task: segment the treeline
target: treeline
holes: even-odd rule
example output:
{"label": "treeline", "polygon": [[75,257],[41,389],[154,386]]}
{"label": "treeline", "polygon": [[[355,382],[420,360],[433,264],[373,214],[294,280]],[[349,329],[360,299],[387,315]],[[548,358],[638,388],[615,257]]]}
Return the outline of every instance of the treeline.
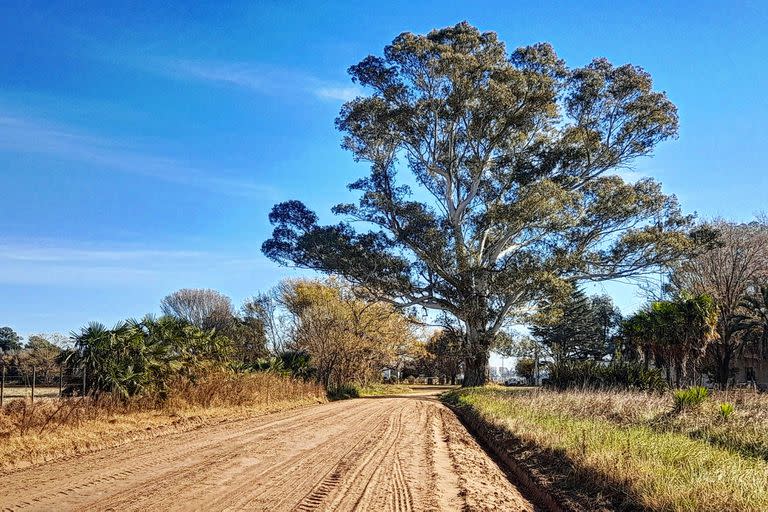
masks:
{"label": "treeline", "polygon": [[719,234],[713,247],[692,258],[686,259],[670,269],[666,291],[673,299],[656,301],[629,319],[626,325],[626,337],[635,357],[665,368],[670,379],[678,385],[692,383],[704,375],[724,389],[738,380],[755,383],[757,375],[747,367],[743,375],[735,364],[739,358],[747,356],[758,362],[768,360],[768,218],[762,217],[745,225],[716,220],[709,226]]}
{"label": "treeline", "polygon": [[460,356],[455,352],[456,340],[446,335],[436,334],[425,344],[423,328],[415,318],[384,302],[368,300],[347,284],[337,279],[323,280],[298,279],[286,280],[267,292],[257,294],[236,308],[229,297],[210,289],[183,289],[166,296],[159,305],[163,315],[125,320],[110,328],[94,322],[71,334],[69,340],[59,336],[55,345],[39,336],[32,336],[26,346],[21,344],[21,338],[9,328],[3,329],[3,361],[18,366],[33,364],[54,370],[65,368],[68,375],[85,376],[67,391],[80,394],[84,382],[86,393],[96,396],[107,394],[124,400],[139,396],[165,399],[169,389],[193,384],[218,371],[233,375],[257,372],[271,372],[318,383],[331,393],[350,384],[363,386],[380,381],[388,369],[392,379],[423,373],[434,375],[443,374],[445,381],[455,381],[459,372]]}
{"label": "treeline", "polygon": [[64,349],[70,345],[71,341],[65,336],[58,333],[44,333],[29,335],[25,343],[23,338],[11,328],[7,327],[0,327],[0,366],[5,367],[6,377],[9,382],[17,382],[27,385],[31,383],[34,368],[36,382],[40,385],[49,385],[58,384],[63,357]]}
{"label": "treeline", "polygon": [[763,218],[746,225],[717,220],[704,226],[718,234],[716,241],[698,254],[666,268],[666,285],[640,310],[624,319],[608,296],[588,297],[578,288],[565,297],[545,303],[530,319],[530,336],[511,338],[499,337],[497,349],[502,355],[518,357],[517,372],[533,381],[535,367],[547,368],[548,380],[555,387],[582,386],[613,386],[657,388],[663,385],[678,387],[700,383],[706,378],[723,389],[739,380],[754,383],[757,377],[753,370],[741,376],[736,365],[738,359],[748,355],[757,361],[768,361],[768,222]]}

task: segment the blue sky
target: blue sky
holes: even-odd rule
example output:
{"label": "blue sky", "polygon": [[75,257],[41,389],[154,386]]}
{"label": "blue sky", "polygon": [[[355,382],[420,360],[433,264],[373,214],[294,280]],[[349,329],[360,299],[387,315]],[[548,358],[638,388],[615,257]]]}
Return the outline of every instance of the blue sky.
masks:
{"label": "blue sky", "polygon": [[[344,70],[370,53],[377,53],[401,31],[421,32],[467,20],[484,30],[496,30],[510,48],[547,40],[572,67],[603,55],[618,64],[628,62],[645,67],[680,109],[680,139],[662,144],[654,158],[637,162],[632,174],[656,176],[667,192],[676,193],[686,211],[743,220],[768,207],[768,181],[765,162],[768,74],[765,64],[768,51],[768,3],[762,2],[390,2],[216,2],[194,5],[93,2],[44,6],[44,2],[0,2],[0,285],[0,325],[9,325],[25,336],[32,332],[71,331],[94,319],[110,324],[120,319],[157,311],[162,296],[181,287],[213,287],[239,301],[295,272],[278,267],[260,255],[260,245],[270,232],[266,214],[275,202],[298,197],[330,220],[329,206],[352,198],[344,186],[367,170],[340,149],[333,121],[342,102],[358,93]],[[642,301],[631,288],[608,286],[626,313]]]}

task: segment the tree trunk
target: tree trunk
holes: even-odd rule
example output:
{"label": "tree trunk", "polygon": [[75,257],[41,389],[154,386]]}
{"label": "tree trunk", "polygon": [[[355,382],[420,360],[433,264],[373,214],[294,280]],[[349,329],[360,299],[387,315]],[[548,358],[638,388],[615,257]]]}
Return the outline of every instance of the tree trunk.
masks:
{"label": "tree trunk", "polygon": [[487,348],[465,357],[464,379],[462,385],[464,387],[483,386],[487,381],[487,366],[489,358],[489,354]]}
{"label": "tree trunk", "polygon": [[675,387],[679,389],[681,388],[681,384],[683,375],[683,370],[682,370],[684,366],[680,360],[676,358],[674,367],[675,375]]}
{"label": "tree trunk", "polygon": [[727,389],[730,376],[730,371],[732,352],[729,344],[724,343],[712,350],[712,355],[714,360],[715,370],[715,378],[721,390]]}

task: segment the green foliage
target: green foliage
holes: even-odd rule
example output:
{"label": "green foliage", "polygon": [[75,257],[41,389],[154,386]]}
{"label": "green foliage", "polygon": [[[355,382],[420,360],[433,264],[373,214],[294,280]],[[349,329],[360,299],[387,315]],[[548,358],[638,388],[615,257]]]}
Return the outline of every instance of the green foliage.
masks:
{"label": "green foliage", "polygon": [[716,330],[718,315],[717,306],[712,296],[704,294],[694,296],[683,294],[674,300],[653,302],[648,310],[638,312],[623,323],[622,330],[629,345],[653,355],[656,361],[672,367],[676,370],[676,384],[679,386],[686,381],[689,363],[697,364],[704,358],[707,346],[717,335]]}
{"label": "green foliage", "polygon": [[719,404],[719,408],[718,410],[720,417],[724,420],[728,420],[734,411],[734,407],[733,404],[726,402]]}
{"label": "green foliage", "polygon": [[308,352],[299,350],[288,350],[280,353],[278,357],[282,367],[293,376],[298,378],[307,379],[314,378],[315,374],[315,370],[311,364],[311,357]]}
{"label": "green foliage", "polygon": [[225,366],[230,350],[230,343],[227,338],[216,335],[214,330],[204,331],[177,318],[166,316],[157,319],[149,315],[140,321],[130,320],[118,324],[111,330],[98,323],[92,323],[72,335],[75,342],[75,351],[69,355],[67,363],[85,373],[89,392],[95,394],[106,392],[122,398],[140,395],[155,394],[162,398],[168,384],[173,378],[180,377],[193,381],[210,369]]}
{"label": "green foliage", "polygon": [[575,289],[565,300],[551,303],[537,315],[531,331],[549,350],[556,361],[567,359],[589,359],[600,360],[614,352],[613,341],[621,320],[621,314],[608,296],[587,297],[580,289]]}
{"label": "green foliage", "polygon": [[[350,68],[351,77],[369,93],[343,105],[336,124],[344,134],[343,145],[356,159],[370,164],[370,174],[349,185],[361,195],[357,204],[338,204],[333,212],[346,218],[337,225],[318,225],[318,216],[296,199],[275,205],[269,216],[275,231],[261,247],[266,256],[278,262],[340,275],[357,285],[404,306],[419,306],[443,311],[465,325],[465,386],[484,383],[487,358],[495,336],[510,314],[522,314],[530,305],[570,287],[571,282],[632,276],[654,266],[672,261],[694,249],[696,241],[688,232],[693,218],[682,214],[676,199],[663,193],[659,184],[649,178],[626,184],[615,171],[652,152],[657,144],[677,134],[678,120],[676,109],[663,92],[654,91],[650,74],[634,65],[614,66],[605,59],[596,59],[583,68],[569,68],[546,42],[509,51],[493,32],[482,32],[465,22],[421,35],[404,32],[385,48],[382,56],[370,56]],[[406,182],[421,188],[414,193]]]}
{"label": "green foliage", "polygon": [[708,398],[709,394],[707,388],[700,386],[692,386],[692,387],[675,391],[674,396],[675,405],[678,410],[693,409],[697,408]]}
{"label": "green foliage", "polygon": [[743,320],[747,331],[746,340],[754,346],[758,348],[758,353],[768,353],[768,282],[760,286],[742,299],[741,304],[747,314]]}
{"label": "green foliage", "polygon": [[515,366],[515,370],[518,375],[526,379],[530,382],[534,380],[535,364],[534,359],[528,358],[519,358],[516,362]]}
{"label": "green foliage", "polygon": [[549,364],[549,373],[548,386],[561,390],[572,388],[612,389],[631,389],[655,391],[660,391],[666,389],[667,385],[659,369],[647,369],[641,364],[633,362],[623,362],[615,364],[603,364],[593,361],[573,361],[566,360]]}
{"label": "green foliage", "polygon": [[6,326],[0,328],[0,352],[6,352],[21,350],[21,342],[22,338],[11,328]]}

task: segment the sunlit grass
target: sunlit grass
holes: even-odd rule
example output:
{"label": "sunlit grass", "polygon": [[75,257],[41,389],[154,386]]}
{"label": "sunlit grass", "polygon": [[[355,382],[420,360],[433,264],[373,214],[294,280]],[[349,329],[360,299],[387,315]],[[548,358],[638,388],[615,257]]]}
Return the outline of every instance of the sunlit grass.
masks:
{"label": "sunlit grass", "polygon": [[409,386],[401,384],[370,384],[370,385],[360,388],[359,392],[361,397],[374,396],[394,395],[410,393],[413,391]]}
{"label": "sunlit grass", "polygon": [[[747,441],[738,433],[730,434],[731,421],[723,421],[716,411],[718,404],[709,403],[695,414],[670,414],[673,407],[671,396],[624,393],[521,391],[497,388],[463,390],[450,393],[447,398],[458,405],[468,407],[471,414],[523,443],[527,443],[563,459],[565,471],[583,472],[583,476],[571,475],[582,487],[581,492],[596,495],[614,494],[614,501],[655,510],[710,511],[735,510],[756,511],[768,510],[768,463],[762,459],[745,455],[742,451],[722,448],[692,434],[701,430],[702,422],[706,421],[717,434],[735,446]],[[765,402],[753,399],[742,400],[743,412],[739,427],[763,417]],[[762,424],[753,426],[758,430],[766,427]],[[737,403],[734,421],[739,409]]]}

